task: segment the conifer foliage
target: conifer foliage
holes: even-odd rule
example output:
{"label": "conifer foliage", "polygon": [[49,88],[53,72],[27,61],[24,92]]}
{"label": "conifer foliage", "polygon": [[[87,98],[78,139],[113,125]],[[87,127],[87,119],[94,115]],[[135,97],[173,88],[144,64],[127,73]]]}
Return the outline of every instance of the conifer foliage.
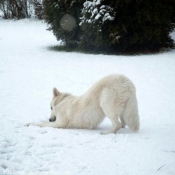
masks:
{"label": "conifer foliage", "polygon": [[58,40],[62,40],[67,47],[77,48],[88,51],[95,51],[124,52],[136,52],[153,51],[161,49],[162,47],[167,48],[171,48],[175,46],[169,34],[175,29],[175,1],[173,0],[110,0],[44,0],[45,18],[51,29]]}
{"label": "conifer foliage", "polygon": [[84,0],[44,0],[45,18],[46,22],[50,25],[49,29],[52,30],[54,34],[58,40],[62,40],[66,45],[68,47],[73,47],[77,46],[81,32],[79,24],[80,20],[80,15]]}

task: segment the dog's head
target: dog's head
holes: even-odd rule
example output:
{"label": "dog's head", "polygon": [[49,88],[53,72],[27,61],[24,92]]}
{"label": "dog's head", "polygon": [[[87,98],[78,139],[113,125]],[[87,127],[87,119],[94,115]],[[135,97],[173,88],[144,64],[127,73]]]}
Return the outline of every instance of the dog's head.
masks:
{"label": "dog's head", "polygon": [[71,95],[67,93],[63,93],[59,92],[55,87],[53,90],[53,96],[52,100],[50,104],[51,111],[51,115],[49,120],[50,122],[54,122],[56,119],[57,114],[61,108],[60,105],[58,108],[58,106],[60,103],[62,101],[67,97]]}
{"label": "dog's head", "polygon": [[49,120],[50,122],[54,122],[56,119],[55,108],[54,110],[56,103],[56,102],[59,97],[61,93],[55,88],[53,90],[53,96],[52,100],[50,104],[51,111],[51,115]]}

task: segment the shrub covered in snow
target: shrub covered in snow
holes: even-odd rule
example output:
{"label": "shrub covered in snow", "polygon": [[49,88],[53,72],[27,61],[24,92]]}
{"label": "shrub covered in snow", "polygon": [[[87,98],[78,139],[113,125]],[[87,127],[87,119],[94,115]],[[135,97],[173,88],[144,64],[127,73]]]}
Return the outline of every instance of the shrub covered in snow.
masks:
{"label": "shrub covered in snow", "polygon": [[173,0],[124,0],[58,0],[45,0],[45,11],[46,21],[50,24],[50,28],[54,33],[58,40],[61,39],[68,46],[72,46],[91,51],[93,50],[122,51],[124,52],[129,51],[133,52],[158,50],[163,47],[170,48],[174,46],[173,41],[169,35],[173,30],[175,26],[175,1]]}
{"label": "shrub covered in snow", "polygon": [[89,1],[86,1],[83,5],[82,14],[81,12],[82,17],[80,17],[81,20],[80,25],[82,25],[84,23],[90,23],[95,24],[96,22],[99,23],[103,23],[108,20],[110,20],[108,21],[114,20],[115,14],[115,13],[111,7],[110,6],[102,5],[100,0],[94,0],[93,2]]}
{"label": "shrub covered in snow", "polygon": [[79,46],[84,49],[94,50],[95,49],[109,48],[110,46],[110,37],[108,37],[108,34],[111,32],[108,30],[112,29],[110,27],[111,21],[113,21],[116,13],[113,8],[108,5],[102,4],[104,3],[100,0],[96,0],[92,1],[86,1],[83,5],[83,7],[81,13],[80,20],[81,20],[79,25],[80,25],[82,30],[82,34],[80,38],[80,42]]}

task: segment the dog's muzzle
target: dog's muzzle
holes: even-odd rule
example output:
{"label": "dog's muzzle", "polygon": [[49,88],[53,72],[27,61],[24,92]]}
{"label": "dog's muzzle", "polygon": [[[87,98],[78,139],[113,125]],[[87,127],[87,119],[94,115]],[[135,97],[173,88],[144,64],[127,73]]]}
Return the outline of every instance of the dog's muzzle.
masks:
{"label": "dog's muzzle", "polygon": [[55,115],[54,117],[49,119],[49,122],[54,122],[56,119]]}

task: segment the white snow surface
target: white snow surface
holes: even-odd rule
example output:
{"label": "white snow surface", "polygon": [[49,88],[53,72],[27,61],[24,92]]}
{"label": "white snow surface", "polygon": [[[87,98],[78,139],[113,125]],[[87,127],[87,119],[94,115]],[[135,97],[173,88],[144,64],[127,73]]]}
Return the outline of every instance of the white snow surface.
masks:
{"label": "white snow surface", "polygon": [[[48,26],[43,22],[35,20],[6,21],[1,19],[0,22],[0,174],[32,174],[83,175],[175,175],[175,50],[153,55],[123,56],[95,55],[91,54],[58,52],[49,49],[50,46],[54,46],[58,44],[52,32],[46,30]],[[52,97],[52,88],[56,87],[61,91],[68,92],[77,95],[83,94],[90,86],[104,76],[115,73],[126,74],[136,85],[141,127],[139,133],[133,133],[127,128],[122,129],[116,134],[102,135],[98,134],[102,131],[110,129],[111,123],[107,118],[97,129],[91,130],[41,128],[32,126],[28,127],[24,126],[28,122],[39,122],[42,120],[48,120],[50,115],[50,101]],[[175,32],[171,36],[175,38]]]}

